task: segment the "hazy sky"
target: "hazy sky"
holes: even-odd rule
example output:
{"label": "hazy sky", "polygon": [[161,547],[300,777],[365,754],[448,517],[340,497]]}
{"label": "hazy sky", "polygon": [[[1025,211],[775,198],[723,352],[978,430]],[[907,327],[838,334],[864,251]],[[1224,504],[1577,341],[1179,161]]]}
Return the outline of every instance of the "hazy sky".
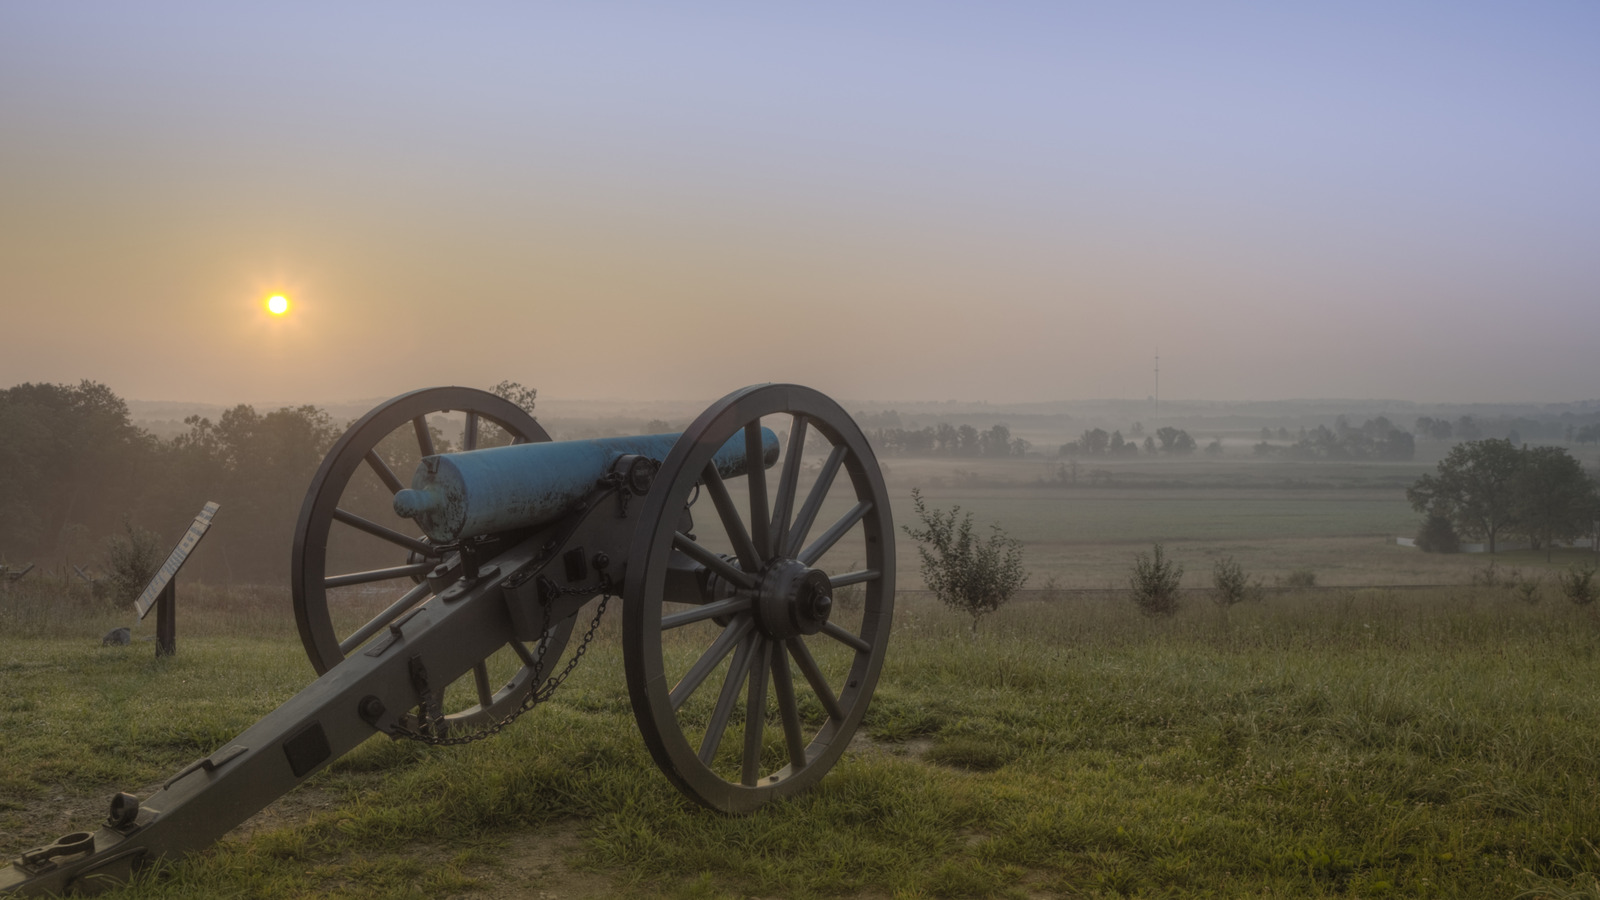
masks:
{"label": "hazy sky", "polygon": [[[750,382],[795,380],[845,398],[1032,400],[1148,396],[1158,347],[1164,398],[1383,397],[1422,400],[1577,400],[1600,395],[1600,3],[725,3],[404,4],[0,3],[0,383],[98,379],[128,398],[260,403],[379,396],[434,384],[521,381],[551,398],[710,398]],[[280,320],[265,312],[264,299],[281,291],[294,305]]]}

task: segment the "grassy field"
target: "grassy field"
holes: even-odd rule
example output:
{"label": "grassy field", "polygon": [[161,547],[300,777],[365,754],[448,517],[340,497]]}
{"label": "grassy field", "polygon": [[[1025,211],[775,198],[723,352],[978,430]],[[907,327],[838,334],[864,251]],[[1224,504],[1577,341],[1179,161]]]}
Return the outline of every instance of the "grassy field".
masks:
{"label": "grassy field", "polygon": [[[1196,595],[1174,620],[1143,620],[1122,596],[1066,592],[1029,596],[994,615],[972,639],[964,619],[914,592],[902,595],[889,662],[863,734],[817,791],[741,819],[707,813],[677,795],[649,760],[629,712],[613,615],[595,650],[555,700],[487,743],[444,750],[374,739],[206,853],[111,897],[518,897],[522,896],[825,897],[1277,896],[1598,897],[1600,868],[1600,621],[1549,592],[1530,605],[1506,588],[1462,588],[1277,593],[1224,614]],[[191,588],[181,594],[180,655],[157,662],[148,643],[101,649],[97,637],[116,622],[38,587],[0,597],[0,856],[95,823],[113,790],[146,792],[186,762],[210,751],[312,679],[280,594]]]}

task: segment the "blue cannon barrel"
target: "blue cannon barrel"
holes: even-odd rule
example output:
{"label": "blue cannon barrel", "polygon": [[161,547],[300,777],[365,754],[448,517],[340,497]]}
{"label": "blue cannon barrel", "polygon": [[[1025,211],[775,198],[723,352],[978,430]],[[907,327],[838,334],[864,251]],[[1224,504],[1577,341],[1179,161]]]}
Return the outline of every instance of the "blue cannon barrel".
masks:
{"label": "blue cannon barrel", "polygon": [[[447,543],[469,537],[552,523],[574,508],[609,471],[620,457],[632,454],[663,461],[680,435],[658,434],[590,440],[522,444],[424,457],[414,474],[411,488],[395,493],[394,508],[398,515],[415,520],[427,536],[436,543]],[[746,473],[744,434],[735,434],[712,458],[721,476],[728,479]],[[762,428],[762,468],[775,464],[780,447],[775,432]]]}

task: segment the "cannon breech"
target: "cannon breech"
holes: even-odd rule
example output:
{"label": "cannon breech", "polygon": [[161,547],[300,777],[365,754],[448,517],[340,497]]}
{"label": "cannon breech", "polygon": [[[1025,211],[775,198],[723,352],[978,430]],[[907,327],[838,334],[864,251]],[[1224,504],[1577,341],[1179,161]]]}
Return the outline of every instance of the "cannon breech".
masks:
{"label": "cannon breech", "polygon": [[[77,892],[121,881],[165,858],[204,847],[375,734],[442,743],[497,730],[550,694],[580,611],[598,596],[623,598],[622,659],[634,712],[653,759],[688,798],[736,814],[814,785],[838,759],[866,711],[887,644],[893,594],[893,532],[881,476],[863,434],[833,401],[797,385],[761,385],[733,393],[706,411],[682,434],[557,443],[519,409],[491,395],[455,387],[412,392],[371,411],[335,443],[308,491],[296,530],[292,574],[296,620],[319,679],[213,753],[181,770],[145,799],[118,793],[104,824],[28,851],[0,871],[0,893]],[[354,625],[333,612],[345,590],[390,584],[377,613]],[[448,410],[465,413],[461,452],[438,454],[428,416]],[[419,460],[408,488],[385,457],[396,434],[415,435]],[[339,554],[356,539],[368,541],[358,559],[386,545],[398,564],[357,570]],[[363,476],[388,488],[387,503],[361,505]],[[475,446],[490,425],[513,443],[489,449]],[[762,425],[765,419],[788,425],[783,437]]]}

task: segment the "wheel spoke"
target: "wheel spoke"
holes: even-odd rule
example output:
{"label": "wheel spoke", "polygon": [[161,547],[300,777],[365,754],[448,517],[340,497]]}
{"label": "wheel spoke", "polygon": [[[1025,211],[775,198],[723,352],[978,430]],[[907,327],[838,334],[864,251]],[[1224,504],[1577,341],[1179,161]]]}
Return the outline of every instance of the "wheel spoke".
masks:
{"label": "wheel spoke", "polygon": [[368,465],[389,490],[391,494],[397,493],[403,486],[398,477],[382,458],[378,455],[375,448],[365,453],[365,461]]}
{"label": "wheel spoke", "polygon": [[408,536],[350,512],[342,508],[335,508],[332,518],[355,528],[425,557],[436,557],[435,548],[418,538]]}
{"label": "wheel spoke", "polygon": [[873,504],[869,501],[860,501],[848,512],[831,526],[796,558],[808,566],[812,565],[826,553],[838,540],[871,511]]}
{"label": "wheel spoke", "polygon": [[417,575],[425,574],[434,568],[435,563],[426,562],[401,566],[325,577],[323,581],[324,588],[332,588],[356,585]]}
{"label": "wheel spoke", "polygon": [[770,665],[773,682],[774,694],[779,708],[788,755],[792,769],[797,771],[806,765],[806,746],[800,721],[786,645],[773,643]]}
{"label": "wheel spoke", "polygon": [[746,424],[744,429],[746,469],[748,484],[752,541],[759,556],[763,561],[772,555],[773,549],[770,539],[770,513],[768,501],[762,430],[759,418]]}
{"label": "wheel spoke", "polygon": [[871,645],[864,639],[857,635],[851,633],[836,623],[830,621],[823,624],[822,632],[860,653],[870,653]]}
{"label": "wheel spoke", "polygon": [[795,637],[787,640],[787,647],[813,691],[831,718],[842,721],[844,717],[843,710],[812,655],[801,638]]}
{"label": "wheel spoke", "polygon": [[478,444],[480,428],[480,418],[477,412],[468,410],[466,414],[463,436],[463,449],[468,451],[476,449]]}
{"label": "wheel spoke", "polygon": [[831,587],[838,588],[861,583],[876,581],[881,578],[881,573],[877,570],[859,570],[832,576],[829,579]]}
{"label": "wheel spoke", "polygon": [[834,447],[818,475],[805,503],[796,518],[781,556],[793,556],[796,548],[803,543],[827,494],[848,450],[845,445],[841,444]]}
{"label": "wheel spoke", "polygon": [[681,532],[674,532],[673,547],[710,569],[724,579],[740,587],[754,589],[760,584],[755,576],[736,567],[720,556],[703,547]]}
{"label": "wheel spoke", "polygon": [[479,706],[486,709],[493,704],[493,692],[489,679],[489,674],[486,661],[480,661],[473,669],[474,679]]}
{"label": "wheel spoke", "polygon": [[733,620],[673,688],[668,696],[672,709],[677,710],[698,688],[727,655],[754,627],[753,617],[746,615]]}
{"label": "wheel spoke", "polygon": [[760,635],[752,633],[740,643],[731,663],[698,753],[699,758],[704,765],[710,765],[719,748],[740,689],[748,677],[756,644],[761,640]]}
{"label": "wheel spoke", "polygon": [[756,639],[758,644],[751,667],[747,695],[744,743],[741,770],[741,782],[747,786],[754,786],[761,773],[760,764],[764,738],[767,697],[767,680],[773,643],[758,635]]}
{"label": "wheel spoke", "polygon": [[420,600],[431,593],[430,585],[425,581],[414,586],[388,607],[339,643],[340,652],[347,655],[412,607]]}
{"label": "wheel spoke", "polygon": [[708,461],[702,473],[702,482],[711,496],[718,515],[743,568],[752,574],[762,569],[762,558],[742,520],[713,461]]}
{"label": "wheel spoke", "polygon": [[707,619],[744,612],[750,609],[752,601],[747,597],[734,597],[697,607],[686,611],[664,616],[661,622],[661,630],[665,631]]}
{"label": "wheel spoke", "polygon": [[425,415],[420,415],[412,420],[422,457],[431,456],[436,454],[432,437]]}
{"label": "wheel spoke", "polygon": [[772,530],[774,553],[781,554],[786,546],[797,488],[806,437],[808,421],[803,415],[794,416],[774,506]]}

